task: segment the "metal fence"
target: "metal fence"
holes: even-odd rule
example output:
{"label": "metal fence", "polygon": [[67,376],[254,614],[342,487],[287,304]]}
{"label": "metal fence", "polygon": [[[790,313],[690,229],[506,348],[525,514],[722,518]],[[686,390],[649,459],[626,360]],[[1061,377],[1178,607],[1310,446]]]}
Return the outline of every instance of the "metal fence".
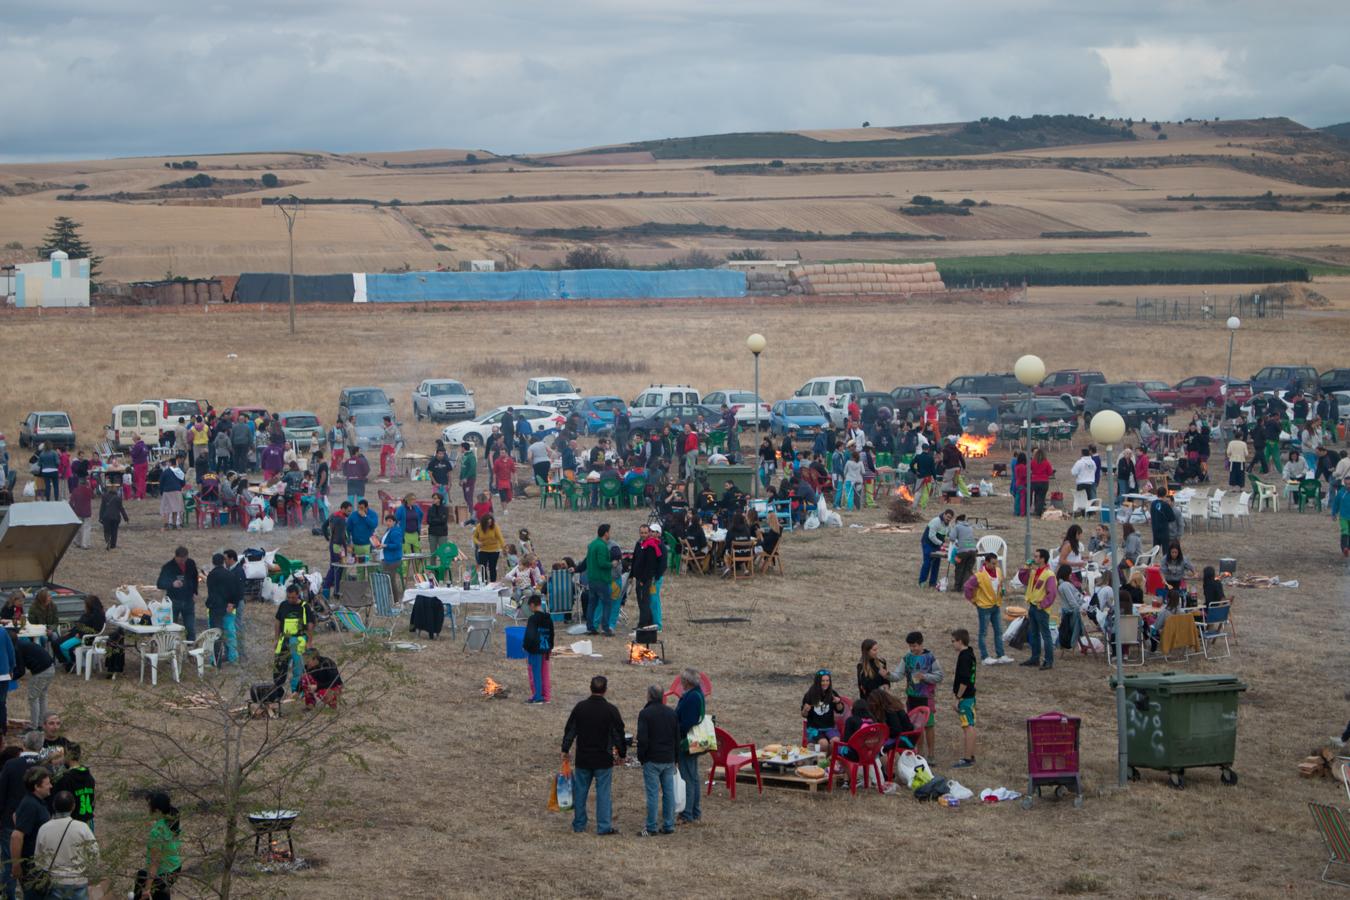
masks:
{"label": "metal fence", "polygon": [[1135,319],[1143,321],[1225,320],[1231,316],[1236,316],[1246,322],[1267,318],[1284,318],[1284,297],[1269,297],[1258,292],[1227,297],[1204,294],[1196,296],[1165,298],[1135,297]]}

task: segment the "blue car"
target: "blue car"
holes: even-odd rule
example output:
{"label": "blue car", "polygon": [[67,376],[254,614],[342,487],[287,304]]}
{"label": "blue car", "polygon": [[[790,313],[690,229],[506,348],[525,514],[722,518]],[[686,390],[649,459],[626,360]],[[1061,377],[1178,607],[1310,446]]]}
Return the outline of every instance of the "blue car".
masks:
{"label": "blue car", "polygon": [[829,421],[818,404],[810,400],[793,399],[776,402],[772,407],[770,419],[770,432],[776,435],[785,435],[790,428],[796,429],[798,437],[813,437],[828,425]]}
{"label": "blue car", "polygon": [[617,413],[627,410],[625,402],[618,396],[587,396],[576,402],[573,407],[573,414],[580,416],[586,434],[591,435],[613,432]]}
{"label": "blue car", "polygon": [[958,400],[961,405],[964,425],[963,431],[967,434],[980,435],[986,435],[991,424],[997,423],[998,417],[997,412],[987,399],[973,395],[958,395]]}

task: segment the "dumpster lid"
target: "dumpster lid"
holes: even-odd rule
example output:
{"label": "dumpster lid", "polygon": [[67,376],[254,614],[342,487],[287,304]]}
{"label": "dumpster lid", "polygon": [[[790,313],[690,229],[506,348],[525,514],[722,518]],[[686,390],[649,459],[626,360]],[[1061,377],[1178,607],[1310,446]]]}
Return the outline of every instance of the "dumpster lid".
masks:
{"label": "dumpster lid", "polygon": [[81,527],[81,521],[67,502],[30,502],[10,505],[0,517],[0,583],[40,584],[50,581],[59,563]]}
{"label": "dumpster lid", "polygon": [[[1190,674],[1171,672],[1154,674],[1130,674],[1125,676],[1124,682],[1127,689],[1147,691],[1165,691],[1173,693],[1195,693],[1218,690],[1230,690],[1245,691],[1248,687],[1234,674]],[[1116,679],[1113,675],[1110,681],[1112,688],[1116,686]]]}

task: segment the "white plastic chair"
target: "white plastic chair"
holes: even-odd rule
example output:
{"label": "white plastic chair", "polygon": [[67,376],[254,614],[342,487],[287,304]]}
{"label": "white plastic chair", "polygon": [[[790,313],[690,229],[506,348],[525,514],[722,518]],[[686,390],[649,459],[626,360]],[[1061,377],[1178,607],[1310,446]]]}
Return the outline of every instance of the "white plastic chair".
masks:
{"label": "white plastic chair", "polygon": [[1162,548],[1158,545],[1153,545],[1150,550],[1140,555],[1136,561],[1136,565],[1145,567],[1155,565],[1162,552]]}
{"label": "white plastic chair", "polygon": [[[1142,666],[1144,662],[1144,656],[1143,645],[1140,639],[1140,624],[1141,620],[1139,614],[1129,614],[1120,616],[1120,621],[1122,648],[1122,666]],[[1114,655],[1115,643],[1112,639],[1106,642],[1105,658],[1108,664],[1114,664]],[[1132,655],[1130,651],[1132,647],[1138,651],[1135,660],[1131,661]]]}
{"label": "white plastic chair", "polygon": [[977,558],[981,558],[988,553],[993,553],[997,556],[1000,568],[1006,573],[1007,543],[1005,539],[997,535],[984,535],[978,539],[976,547]]}
{"label": "white plastic chair", "polygon": [[158,665],[162,658],[171,661],[175,683],[181,682],[181,667],[179,655],[181,643],[178,631],[165,631],[155,635],[150,644],[150,650],[141,652],[140,680],[143,684],[146,664],[150,662],[152,686],[157,685]]}
{"label": "white plastic chair", "polygon": [[1081,514],[1086,514],[1089,502],[1086,492],[1081,490],[1075,489],[1073,496],[1073,502],[1071,516],[1076,517]]}
{"label": "white plastic chair", "polygon": [[101,634],[93,637],[92,642],[88,644],[83,643],[75,648],[75,673],[78,678],[83,665],[84,676],[86,681],[90,680],[95,663],[103,670],[107,654],[106,644],[109,639],[108,635]]}
{"label": "white plastic chair", "polygon": [[208,661],[213,666],[217,665],[215,655],[216,646],[223,636],[222,629],[210,628],[202,632],[196,640],[185,645],[185,655],[195,661],[199,678],[204,677],[204,669]]}
{"label": "white plastic chair", "polygon": [[1211,521],[1217,521],[1222,524],[1224,517],[1223,510],[1225,497],[1233,492],[1216,489],[1208,501],[1204,517],[1207,530]]}

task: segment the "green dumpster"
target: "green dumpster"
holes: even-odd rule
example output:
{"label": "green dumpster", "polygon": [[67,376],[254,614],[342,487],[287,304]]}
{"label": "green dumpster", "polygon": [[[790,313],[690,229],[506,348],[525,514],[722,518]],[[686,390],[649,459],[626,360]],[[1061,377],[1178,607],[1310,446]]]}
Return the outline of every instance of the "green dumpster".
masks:
{"label": "green dumpster", "polygon": [[1125,676],[1127,749],[1131,780],[1138,780],[1140,767],[1168,771],[1170,784],[1177,789],[1184,789],[1184,773],[1187,768],[1218,766],[1223,784],[1235,785],[1238,777],[1231,767],[1235,756],[1238,695],[1248,687],[1233,675],[1207,675],[1166,672],[1158,674],[1134,674]]}
{"label": "green dumpster", "polygon": [[739,465],[730,465],[710,466],[699,462],[695,467],[695,479],[698,484],[705,480],[709,488],[720,497],[726,480],[732,481],[737,490],[748,495],[752,494],[753,480],[756,476],[755,466]]}

